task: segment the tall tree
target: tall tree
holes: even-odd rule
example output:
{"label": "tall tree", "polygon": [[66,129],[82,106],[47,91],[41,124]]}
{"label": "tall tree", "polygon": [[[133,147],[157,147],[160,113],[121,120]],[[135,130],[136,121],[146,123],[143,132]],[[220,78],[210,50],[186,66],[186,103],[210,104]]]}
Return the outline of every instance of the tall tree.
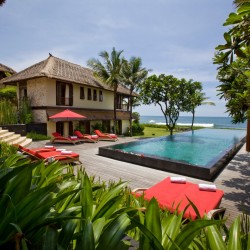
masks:
{"label": "tall tree", "polygon": [[88,66],[92,68],[94,71],[96,76],[100,78],[104,82],[112,87],[114,91],[114,133],[116,133],[117,123],[117,111],[116,113],[117,107],[117,92],[118,86],[121,82],[121,72],[125,59],[120,55],[124,52],[122,51],[117,51],[114,47],[109,55],[108,51],[104,51],[100,52],[99,56],[103,59],[103,63],[97,59],[91,59],[87,62]]}
{"label": "tall tree", "polygon": [[[219,65],[218,71],[219,69],[218,77],[221,81],[227,78],[226,85],[220,85],[221,96],[225,98],[227,102],[227,110],[235,122],[247,120],[246,151],[250,152],[250,82],[250,55],[249,51],[250,39],[250,5],[249,1],[239,1],[234,1],[237,7],[236,13],[231,13],[224,24],[226,26],[231,26],[228,32],[224,33],[225,43],[224,45],[220,45],[216,47],[217,52],[214,59],[214,63]],[[245,60],[245,67],[241,69],[237,66],[237,79],[235,79],[235,73],[233,79],[229,76],[225,77],[226,72],[232,76],[229,69],[231,67],[235,68],[234,61],[238,58]],[[241,119],[236,118],[240,115]],[[230,98],[227,97],[230,92]],[[240,95],[244,98],[239,98]],[[245,81],[242,81],[243,77]],[[246,95],[246,98],[243,96]]]}
{"label": "tall tree", "polygon": [[144,68],[142,68],[142,61],[140,57],[131,57],[130,61],[125,61],[122,70],[123,83],[130,89],[129,107],[130,115],[130,136],[134,135],[133,134],[132,127],[132,123],[133,105],[134,101],[133,92],[138,90],[140,84],[144,81],[147,76],[149,71],[151,71]]}
{"label": "tall tree", "polygon": [[166,75],[162,74],[158,76],[154,75],[147,78],[144,83],[140,87],[140,94],[144,104],[152,104],[159,105],[164,116],[166,121],[166,125],[169,130],[171,135],[173,134],[173,130],[175,129],[176,123],[179,117],[180,112],[184,111],[186,103],[188,102],[185,84],[187,83],[185,79],[179,80],[171,75]]}
{"label": "tall tree", "polygon": [[195,115],[195,110],[198,106],[203,105],[216,105],[214,104],[216,103],[207,101],[209,99],[203,91],[202,93],[202,83],[197,81],[189,80],[186,85],[187,90],[188,100],[187,104],[185,106],[186,111],[192,113],[192,117],[191,130],[193,130],[193,127]]}

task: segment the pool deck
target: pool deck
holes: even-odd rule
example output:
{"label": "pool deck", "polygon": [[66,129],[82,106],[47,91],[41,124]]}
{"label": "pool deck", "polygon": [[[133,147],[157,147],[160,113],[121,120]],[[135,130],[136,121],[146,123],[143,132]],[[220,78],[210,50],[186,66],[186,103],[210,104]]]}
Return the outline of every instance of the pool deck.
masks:
{"label": "pool deck", "polygon": [[[136,140],[136,139],[128,137],[120,137],[117,142],[104,141],[100,141],[97,143],[88,143],[72,145],[64,144],[53,144],[57,147],[64,148],[80,154],[80,159],[89,175],[94,175],[105,181],[112,180],[117,181],[121,179],[128,182],[128,186],[132,189],[139,187],[149,187],[169,176],[181,176],[176,174],[153,169],[137,165],[108,158],[98,155],[98,149],[99,147],[111,145],[117,143],[123,143]],[[230,162],[221,172],[213,182],[218,188],[223,190],[225,194],[222,201],[221,206],[226,208],[226,213],[224,218],[227,218],[227,225],[231,225],[232,221],[243,211],[250,215],[250,153],[246,152],[244,145]],[[51,145],[49,141],[32,142],[29,148],[38,147],[42,147],[46,144]],[[186,177],[188,181],[195,183],[211,183],[211,182],[189,177]]]}

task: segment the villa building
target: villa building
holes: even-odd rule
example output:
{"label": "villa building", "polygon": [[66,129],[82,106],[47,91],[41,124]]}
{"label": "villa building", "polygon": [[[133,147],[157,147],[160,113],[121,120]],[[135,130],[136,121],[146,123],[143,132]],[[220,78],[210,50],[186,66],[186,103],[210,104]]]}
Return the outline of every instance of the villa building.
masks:
{"label": "villa building", "polygon": [[[26,97],[30,99],[33,116],[33,122],[37,124],[46,124],[47,128],[47,133],[49,136],[53,132],[58,131],[66,136],[73,134],[73,130],[76,126],[80,125],[84,127],[86,133],[92,133],[92,126],[98,123],[105,127],[107,132],[112,130],[114,115],[114,92],[112,88],[95,77],[92,70],[83,67],[50,55],[47,59],[37,63],[18,73],[1,80],[0,83],[6,85],[13,85],[17,86],[17,94],[19,102]],[[124,133],[127,129],[129,125],[129,112],[128,101],[130,97],[128,89],[120,85],[117,91],[117,114],[118,134]],[[49,117],[66,109],[68,109],[82,115],[86,116],[86,120],[82,121],[56,122],[50,120]],[[134,92],[133,96],[137,96]]]}

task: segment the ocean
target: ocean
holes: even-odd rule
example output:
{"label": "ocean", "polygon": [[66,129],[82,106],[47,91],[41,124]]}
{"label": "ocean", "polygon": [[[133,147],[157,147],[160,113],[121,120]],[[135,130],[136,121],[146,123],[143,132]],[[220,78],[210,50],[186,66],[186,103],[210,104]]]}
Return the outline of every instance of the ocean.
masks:
{"label": "ocean", "polygon": [[[247,123],[234,124],[232,123],[232,119],[229,117],[206,117],[196,116],[194,122],[194,126],[217,128],[229,128],[246,129]],[[155,124],[160,124],[164,125],[166,124],[164,116],[140,116],[140,123]],[[192,119],[192,117],[188,116],[180,116],[177,122],[177,125],[184,125],[188,126],[191,125]]]}

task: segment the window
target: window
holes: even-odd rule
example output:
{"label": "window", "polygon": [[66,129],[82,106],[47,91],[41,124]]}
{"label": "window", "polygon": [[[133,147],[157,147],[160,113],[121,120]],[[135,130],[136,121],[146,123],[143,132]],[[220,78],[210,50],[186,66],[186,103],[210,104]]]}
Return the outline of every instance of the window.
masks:
{"label": "window", "polygon": [[88,88],[88,100],[92,100],[92,93],[91,88]]}
{"label": "window", "polygon": [[102,91],[99,91],[99,101],[102,102],[103,100],[103,95]]}
{"label": "window", "polygon": [[70,84],[62,82],[56,82],[56,105],[60,105],[71,106],[73,105],[73,88],[72,84]]}
{"label": "window", "polygon": [[80,87],[80,99],[85,99],[84,87]]}
{"label": "window", "polygon": [[93,100],[96,101],[97,101],[97,90],[95,88],[93,91]]}

